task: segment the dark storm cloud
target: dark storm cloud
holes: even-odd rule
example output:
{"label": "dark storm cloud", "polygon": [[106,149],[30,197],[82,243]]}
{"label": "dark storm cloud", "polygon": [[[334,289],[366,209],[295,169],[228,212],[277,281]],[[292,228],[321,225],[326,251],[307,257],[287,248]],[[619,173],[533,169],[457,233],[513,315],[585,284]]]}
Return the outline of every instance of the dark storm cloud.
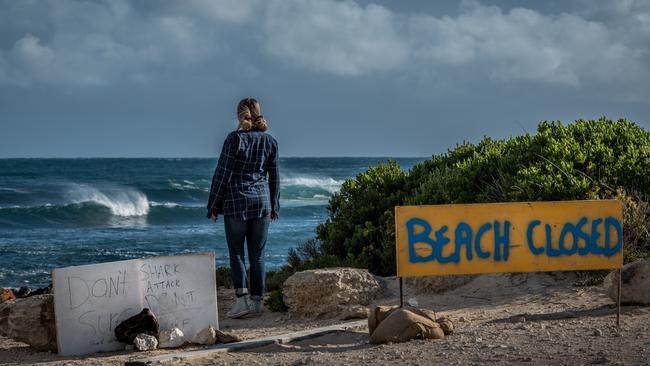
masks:
{"label": "dark storm cloud", "polygon": [[[423,155],[443,151],[454,143],[487,135],[501,137],[532,129],[538,120],[605,116],[628,117],[647,127],[650,77],[650,1],[497,2],[436,2],[296,0],[160,1],[53,1],[0,1],[0,110],[4,111],[0,156],[206,156],[216,151],[221,137],[234,126],[232,108],[239,97],[251,94],[259,96],[286,155]],[[322,138],[310,141],[313,130]]]}

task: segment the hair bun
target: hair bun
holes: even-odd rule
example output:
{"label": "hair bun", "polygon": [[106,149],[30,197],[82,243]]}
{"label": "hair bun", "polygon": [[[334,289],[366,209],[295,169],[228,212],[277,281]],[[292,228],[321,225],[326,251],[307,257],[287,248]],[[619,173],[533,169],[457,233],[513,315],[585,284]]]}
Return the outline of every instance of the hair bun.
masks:
{"label": "hair bun", "polygon": [[267,130],[268,128],[267,122],[263,115],[258,115],[254,120],[253,125],[255,128],[255,129],[263,132]]}

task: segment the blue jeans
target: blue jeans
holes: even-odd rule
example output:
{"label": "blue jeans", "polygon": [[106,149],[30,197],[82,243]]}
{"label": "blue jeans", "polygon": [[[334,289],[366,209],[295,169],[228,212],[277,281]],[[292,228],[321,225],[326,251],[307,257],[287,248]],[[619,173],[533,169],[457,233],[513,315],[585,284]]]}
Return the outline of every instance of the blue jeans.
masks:
{"label": "blue jeans", "polygon": [[269,216],[257,219],[242,220],[229,216],[225,216],[224,221],[225,233],[228,246],[232,281],[238,297],[248,294],[245,260],[244,241],[247,244],[250,267],[250,290],[251,298],[261,300],[263,296],[265,283],[264,252],[270,220]]}

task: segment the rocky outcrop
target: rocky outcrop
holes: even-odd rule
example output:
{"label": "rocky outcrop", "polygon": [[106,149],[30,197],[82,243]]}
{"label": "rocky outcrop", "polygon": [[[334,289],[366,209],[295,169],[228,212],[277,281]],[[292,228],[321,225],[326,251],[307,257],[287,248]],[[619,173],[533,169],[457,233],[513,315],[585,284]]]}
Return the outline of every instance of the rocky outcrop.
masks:
{"label": "rocky outcrop", "polygon": [[13,291],[9,289],[0,288],[0,303],[2,303],[6,301],[14,300],[17,298],[16,297]]}
{"label": "rocky outcrop", "polygon": [[132,344],[138,334],[145,334],[158,337],[159,329],[159,324],[153,312],[149,309],[145,307],[140,313],[125,320],[116,327],[114,331],[116,337],[118,341],[129,344]]}
{"label": "rocky outcrop", "polygon": [[[650,305],[650,258],[646,258],[626,265],[622,268],[621,275],[621,302],[624,304]],[[618,272],[616,269],[606,276],[603,285],[608,296],[617,302]]]}
{"label": "rocky outcrop", "polygon": [[28,344],[37,350],[57,352],[56,337],[56,330],[54,312],[53,295],[47,295],[39,295],[26,298],[7,301],[0,304],[0,335],[14,339]]}
{"label": "rocky outcrop", "polygon": [[320,269],[297,272],[286,280],[283,286],[284,301],[292,315],[313,317],[346,317],[351,313],[360,314],[366,313],[359,310],[359,306],[368,306],[373,299],[381,295],[385,289],[385,284],[372,275],[366,270],[351,268],[331,268],[329,269]]}
{"label": "rocky outcrop", "polygon": [[439,293],[451,290],[471,282],[477,276],[473,275],[453,275],[451,276],[435,276],[413,277],[405,278],[404,283],[407,286],[413,289],[418,293]]}

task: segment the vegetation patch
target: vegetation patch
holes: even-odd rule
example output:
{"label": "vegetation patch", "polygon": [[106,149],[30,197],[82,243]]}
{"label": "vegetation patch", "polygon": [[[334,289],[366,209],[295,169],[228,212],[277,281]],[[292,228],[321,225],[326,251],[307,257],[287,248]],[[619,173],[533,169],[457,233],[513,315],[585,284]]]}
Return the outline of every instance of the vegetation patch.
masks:
{"label": "vegetation patch", "polygon": [[624,202],[625,262],[650,256],[649,214],[650,174],[650,133],[632,122],[624,119],[616,121],[603,118],[596,120],[579,120],[567,125],[557,122],[540,122],[535,133],[498,140],[486,137],[477,144],[465,142],[448,151],[417,164],[409,171],[403,171],[394,160],[371,167],[356,177],[345,181],[340,191],[332,196],[328,205],[328,220],[317,227],[317,237],[321,243],[320,256],[332,262],[341,261],[357,267],[368,268],[372,273],[385,276],[395,274],[395,260],[394,205],[407,205],[599,199],[619,198]]}

